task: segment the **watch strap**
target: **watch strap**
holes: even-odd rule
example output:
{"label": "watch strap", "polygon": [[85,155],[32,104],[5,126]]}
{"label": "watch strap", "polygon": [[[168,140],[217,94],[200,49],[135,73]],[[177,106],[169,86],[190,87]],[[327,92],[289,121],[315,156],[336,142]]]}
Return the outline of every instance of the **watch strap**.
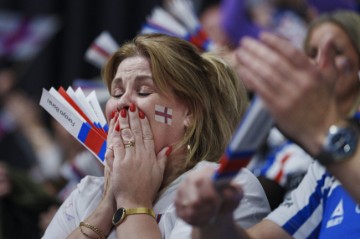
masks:
{"label": "watch strap", "polygon": [[155,214],[153,209],[147,208],[131,208],[129,209],[125,209],[126,213],[126,215],[143,214],[147,214],[151,216],[155,219]]}
{"label": "watch strap", "polygon": [[321,165],[326,166],[330,165],[331,164],[335,163],[335,160],[333,159],[333,155],[330,153],[323,151],[322,151],[317,155],[316,154],[315,158]]}

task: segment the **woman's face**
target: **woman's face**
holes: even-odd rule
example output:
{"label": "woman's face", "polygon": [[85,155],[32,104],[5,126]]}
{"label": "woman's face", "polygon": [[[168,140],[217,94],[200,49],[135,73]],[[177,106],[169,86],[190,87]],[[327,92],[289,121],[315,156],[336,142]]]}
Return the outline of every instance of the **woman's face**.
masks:
{"label": "woman's face", "polygon": [[336,95],[337,99],[341,101],[341,100],[350,96],[351,95],[358,95],[360,85],[358,72],[360,71],[359,57],[356,50],[346,32],[339,27],[335,24],[331,23],[323,23],[313,29],[309,39],[309,43],[307,47],[306,52],[308,56],[318,62],[323,55],[321,52],[324,48],[324,38],[327,37],[331,38],[335,48],[335,63],[339,74],[339,78],[336,87]]}
{"label": "woman's face", "polygon": [[123,60],[119,65],[115,76],[111,84],[111,96],[106,105],[106,116],[109,122],[112,112],[124,107],[128,107],[130,103],[134,103],[138,108],[144,112],[151,125],[154,138],[156,154],[165,146],[171,145],[181,140],[185,132],[185,128],[189,123],[188,109],[185,104],[173,97],[161,94],[155,85],[152,78],[152,74],[148,58],[136,56]]}

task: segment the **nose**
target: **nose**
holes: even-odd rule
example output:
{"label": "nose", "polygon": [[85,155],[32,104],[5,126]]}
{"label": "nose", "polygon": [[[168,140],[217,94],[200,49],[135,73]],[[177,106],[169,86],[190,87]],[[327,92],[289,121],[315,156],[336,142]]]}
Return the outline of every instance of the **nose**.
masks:
{"label": "nose", "polygon": [[318,49],[318,52],[315,58],[313,59],[314,63],[318,65],[320,63],[324,56],[323,52],[325,52],[321,49]]}
{"label": "nose", "polygon": [[117,110],[119,111],[124,108],[127,110],[128,110],[130,103],[134,102],[132,101],[132,97],[130,92],[125,92],[119,99],[117,103]]}
{"label": "nose", "polygon": [[329,62],[330,61],[334,61],[336,57],[336,48],[334,44],[332,39],[333,39],[331,35],[325,35],[319,44],[318,49],[317,56],[316,54],[315,62],[316,64],[321,66]]}

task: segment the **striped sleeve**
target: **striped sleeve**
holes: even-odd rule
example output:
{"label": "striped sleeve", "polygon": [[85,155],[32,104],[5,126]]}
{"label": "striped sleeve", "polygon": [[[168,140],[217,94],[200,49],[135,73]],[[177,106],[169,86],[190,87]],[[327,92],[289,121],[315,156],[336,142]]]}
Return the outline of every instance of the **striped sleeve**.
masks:
{"label": "striped sleeve", "polygon": [[280,226],[292,236],[295,238],[317,238],[322,219],[323,207],[323,201],[329,190],[331,185],[332,177],[325,171],[326,170],[315,161],[309,168],[308,172],[301,183],[279,207],[270,214],[267,218]]}

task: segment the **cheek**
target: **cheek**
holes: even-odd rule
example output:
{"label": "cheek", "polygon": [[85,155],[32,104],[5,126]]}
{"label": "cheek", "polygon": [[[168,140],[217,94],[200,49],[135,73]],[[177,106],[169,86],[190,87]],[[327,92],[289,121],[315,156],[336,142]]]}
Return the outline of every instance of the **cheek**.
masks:
{"label": "cheek", "polygon": [[105,109],[105,115],[109,123],[111,116],[112,112],[116,110],[117,109],[117,105],[116,100],[112,99],[109,99],[106,104]]}
{"label": "cheek", "polygon": [[343,56],[338,58],[337,57],[335,62],[339,75],[339,79],[337,84],[336,85],[336,93],[340,95],[344,95],[354,91],[353,90],[354,88],[358,89],[359,81],[358,70],[357,62],[353,59],[349,57]]}
{"label": "cheek", "polygon": [[340,74],[344,74],[345,76],[354,75],[352,74],[357,74],[357,70],[358,70],[356,66],[355,67],[355,63],[351,58],[344,56],[342,57],[338,57],[335,62],[337,68]]}
{"label": "cheek", "polygon": [[153,135],[155,142],[155,149],[157,154],[162,148],[163,148],[167,146],[172,145],[176,143],[180,140],[181,140],[184,134],[184,127],[181,120],[179,116],[175,115],[173,115],[173,120],[171,125],[166,124],[155,120],[155,113],[154,111],[148,112],[149,111],[145,112],[145,113],[148,119],[152,129]]}
{"label": "cheek", "polygon": [[162,149],[167,146],[176,144],[177,143],[183,138],[184,134],[183,135],[184,130],[180,129],[179,127],[175,127],[169,126],[156,122],[153,125],[152,129],[155,143],[155,150],[157,154],[161,149]]}

